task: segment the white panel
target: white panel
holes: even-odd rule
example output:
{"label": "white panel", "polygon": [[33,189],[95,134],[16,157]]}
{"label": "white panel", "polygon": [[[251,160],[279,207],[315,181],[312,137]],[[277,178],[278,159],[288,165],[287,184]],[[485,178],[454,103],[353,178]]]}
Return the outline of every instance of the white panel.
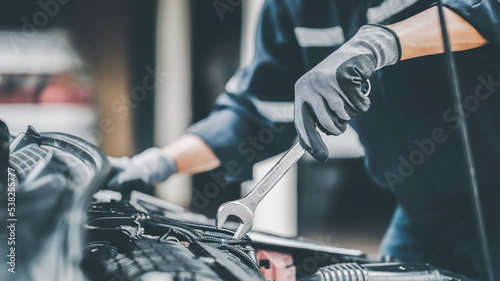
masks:
{"label": "white panel", "polygon": [[[286,236],[293,236],[297,234],[296,183],[296,168],[292,168],[288,173],[263,200],[257,209],[254,222],[254,229]],[[243,2],[243,30],[241,56],[240,66],[249,65],[254,56],[255,36],[257,24],[264,0],[248,0]],[[254,165],[254,180],[261,179],[278,159],[275,157]],[[253,181],[244,184],[242,188],[242,195],[247,193],[253,186]]]}
{"label": "white panel", "polygon": [[[158,85],[156,93],[155,112],[155,142],[157,146],[164,146],[181,136],[190,124],[191,110],[191,79],[189,6],[189,1],[181,0],[158,1],[157,40],[157,76]],[[181,205],[188,205],[191,194],[191,183],[188,176],[176,175],[160,185],[156,192],[159,197]],[[165,76],[159,73],[166,73]]]}
{"label": "white panel", "polygon": [[[291,237],[297,235],[297,169],[295,165],[276,185],[266,196],[259,205],[255,213],[253,230],[257,230],[278,235]],[[248,193],[258,181],[267,173],[283,154],[279,155],[256,164],[253,170],[253,174],[254,180],[244,184],[242,190],[242,195]]]}
{"label": "white panel", "polygon": [[253,58],[255,50],[254,51],[255,43],[255,37],[257,25],[258,20],[260,15],[260,11],[265,1],[263,0],[246,0],[242,1],[243,7],[242,28],[243,30],[242,34],[241,47],[240,57],[241,55],[240,64],[242,66],[250,64]]}

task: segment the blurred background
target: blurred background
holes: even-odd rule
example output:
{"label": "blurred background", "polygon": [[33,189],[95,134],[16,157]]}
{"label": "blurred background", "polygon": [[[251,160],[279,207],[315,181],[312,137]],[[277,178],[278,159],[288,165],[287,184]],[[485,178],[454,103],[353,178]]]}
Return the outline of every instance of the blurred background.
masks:
{"label": "blurred background", "polygon": [[[0,119],[7,123],[13,135],[21,132],[29,123],[40,131],[57,131],[77,135],[99,146],[109,156],[131,156],[153,146],[164,146],[181,135],[189,125],[209,115],[212,104],[236,69],[249,63],[253,57],[254,36],[260,9],[264,0],[152,0],[146,1],[49,0],[31,1],[19,0],[5,2],[0,12]],[[391,195],[373,185],[369,180],[363,167],[363,150],[354,131],[350,130],[341,137],[328,139],[332,158],[325,163],[319,163],[305,156],[297,165],[264,200],[256,215],[256,229],[287,236],[300,235],[340,246],[360,249],[373,256],[377,255],[378,245],[390,219],[394,205]],[[252,187],[252,183],[221,185],[215,190],[207,189],[216,179],[208,173],[191,177],[178,175],[156,188],[157,196],[213,218],[220,203],[238,198]],[[254,178],[259,180],[278,158],[274,158],[254,166]]]}

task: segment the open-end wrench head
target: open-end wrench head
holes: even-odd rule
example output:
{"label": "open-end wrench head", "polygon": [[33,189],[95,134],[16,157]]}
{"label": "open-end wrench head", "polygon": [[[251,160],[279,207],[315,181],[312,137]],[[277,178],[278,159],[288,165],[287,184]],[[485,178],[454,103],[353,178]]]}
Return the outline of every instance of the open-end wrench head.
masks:
{"label": "open-end wrench head", "polygon": [[221,206],[220,205],[216,214],[215,220],[216,226],[219,229],[221,229],[223,225],[226,221],[229,215],[230,215],[229,213],[225,211],[225,205],[227,205],[227,203],[223,203]]}
{"label": "open-end wrench head", "polygon": [[240,220],[240,224],[234,235],[234,239],[240,239],[244,237],[250,230],[253,226],[253,222],[254,214],[251,210],[244,205],[237,201],[231,201],[225,203],[220,206],[217,212],[216,217],[216,227],[220,229],[226,221],[229,216],[231,215],[236,217]]}
{"label": "open-end wrench head", "polygon": [[252,223],[241,223],[233,236],[233,239],[239,240],[243,238],[251,229],[253,226],[253,220]]}

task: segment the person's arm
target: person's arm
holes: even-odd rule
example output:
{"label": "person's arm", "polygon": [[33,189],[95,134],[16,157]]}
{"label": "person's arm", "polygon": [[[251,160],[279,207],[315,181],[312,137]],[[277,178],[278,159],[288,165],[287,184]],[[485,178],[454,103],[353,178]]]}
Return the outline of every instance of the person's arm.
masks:
{"label": "person's arm", "polygon": [[116,158],[114,157],[107,157],[113,168],[114,176],[109,180],[108,185],[109,189],[117,190],[140,189],[146,186],[164,181],[176,173],[188,173],[190,174],[203,172],[211,170],[219,166],[220,162],[212,151],[200,137],[192,134],[185,134],[169,145],[163,148],[154,147],[150,148],[131,158],[127,157]]}
{"label": "person's arm", "polygon": [[[445,52],[444,51],[438,14],[436,6],[403,21],[387,26],[398,34],[401,46],[401,60],[403,60]],[[211,170],[219,166],[220,162],[213,152],[204,142],[199,136],[188,134],[162,149],[169,155],[175,159],[179,173],[197,173]],[[449,33],[453,51],[461,51],[476,48],[489,43],[474,27],[454,12],[447,8],[444,8],[445,16]]]}
{"label": "person's arm", "polygon": [[[437,7],[433,7],[408,19],[388,26],[390,28],[395,31],[399,38],[401,46],[401,60],[409,59],[422,56],[436,54],[444,52],[438,15],[437,14]],[[219,166],[220,162],[210,148],[198,136],[188,134],[163,149],[169,155],[175,158],[178,168],[178,173],[197,173],[211,170]],[[474,27],[454,12],[447,8],[444,9],[453,52],[454,51],[461,51],[476,48],[484,45],[488,43],[486,39],[478,33]]]}
{"label": "person's arm", "polygon": [[[399,38],[401,46],[401,60],[442,53],[444,50],[439,20],[437,7],[435,6],[427,10],[403,21],[387,26],[395,31]],[[453,51],[461,51],[476,48],[489,43],[474,27],[454,12],[445,7],[444,12],[450,39],[451,46]]]}
{"label": "person's arm", "polygon": [[[361,92],[362,86],[377,70],[397,63],[402,60],[441,53],[444,51],[441,29],[436,7],[432,7],[406,20],[387,26],[369,24],[361,27],[354,37],[300,78],[295,85],[295,124],[300,142],[313,157],[324,162],[328,156],[328,150],[316,128],[318,127],[328,135],[338,135],[344,132],[348,120],[368,110],[370,106],[370,99]],[[498,34],[499,24],[497,19],[500,12],[498,1],[482,1],[481,5],[470,4],[465,1],[458,1],[448,0],[446,12],[447,24],[453,51],[461,51],[476,48],[484,45],[489,42],[477,31],[489,35],[485,38],[492,39],[494,44],[498,46],[500,41]],[[478,15],[483,15],[489,24],[485,25],[480,22],[473,22]],[[476,30],[476,26],[482,28]]]}
{"label": "person's arm", "polygon": [[[250,178],[253,164],[282,152],[288,148],[296,137],[295,131],[290,119],[286,125],[283,120],[274,120],[262,114],[255,102],[275,101],[292,102],[294,95],[293,87],[296,80],[306,71],[301,58],[301,50],[295,37],[293,21],[287,1],[279,0],[268,0],[263,4],[256,32],[255,43],[255,52],[252,62],[245,67],[238,70],[226,85],[226,92],[219,97],[210,116],[192,125],[180,140],[164,148],[167,153],[174,156],[180,173],[195,173],[208,171],[216,168],[225,169],[231,180],[242,181]],[[234,168],[240,172],[236,175],[231,172]]]}
{"label": "person's arm", "polygon": [[287,1],[280,0],[267,0],[263,6],[256,35],[255,55],[251,64],[236,73],[226,87],[226,93],[219,96],[210,115],[192,125],[182,137],[163,148],[151,148],[133,157],[109,158],[117,174],[110,183],[117,189],[123,186],[136,186],[140,184],[155,184],[165,180],[175,173],[183,173],[194,174],[219,168],[217,175],[232,181],[243,181],[251,178],[252,164],[284,151],[290,146],[296,135],[292,123],[285,124],[279,120],[272,120],[261,113],[253,101],[293,101],[293,84],[305,71],[300,58],[301,52],[294,33]]}
{"label": "person's arm", "polygon": [[220,162],[213,152],[200,137],[192,134],[186,134],[163,148],[164,153],[173,158],[177,166],[177,173],[186,173],[191,174],[205,172],[217,168],[220,164]]}

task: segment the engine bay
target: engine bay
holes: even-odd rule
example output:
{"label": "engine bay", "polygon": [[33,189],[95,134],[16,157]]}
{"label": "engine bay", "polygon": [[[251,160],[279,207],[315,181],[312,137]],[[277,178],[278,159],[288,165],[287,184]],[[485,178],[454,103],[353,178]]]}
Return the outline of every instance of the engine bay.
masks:
{"label": "engine bay", "polygon": [[[14,171],[16,185],[14,191],[16,213],[8,218],[4,212],[0,215],[3,220],[16,220],[16,234],[15,258],[1,263],[0,269],[7,271],[13,262],[16,273],[11,280],[64,280],[121,281],[182,280],[188,281],[228,280],[294,280],[311,281],[406,280],[449,281],[470,280],[465,277],[439,269],[425,263],[407,263],[369,258],[359,250],[342,248],[299,237],[289,238],[253,231],[238,241],[233,239],[234,229],[229,223],[228,228],[216,229],[214,220],[176,205],[137,191],[127,191],[119,192],[106,189],[111,169],[106,157],[100,149],[76,137],[59,133],[38,133],[32,126],[15,138],[9,135],[7,127],[2,124],[2,138],[9,142],[6,151],[2,150],[3,164],[8,164],[8,170]],[[8,193],[6,174],[2,176],[2,202],[7,202]],[[2,253],[13,249],[2,242]],[[10,233],[2,233],[2,241],[6,240]]]}

